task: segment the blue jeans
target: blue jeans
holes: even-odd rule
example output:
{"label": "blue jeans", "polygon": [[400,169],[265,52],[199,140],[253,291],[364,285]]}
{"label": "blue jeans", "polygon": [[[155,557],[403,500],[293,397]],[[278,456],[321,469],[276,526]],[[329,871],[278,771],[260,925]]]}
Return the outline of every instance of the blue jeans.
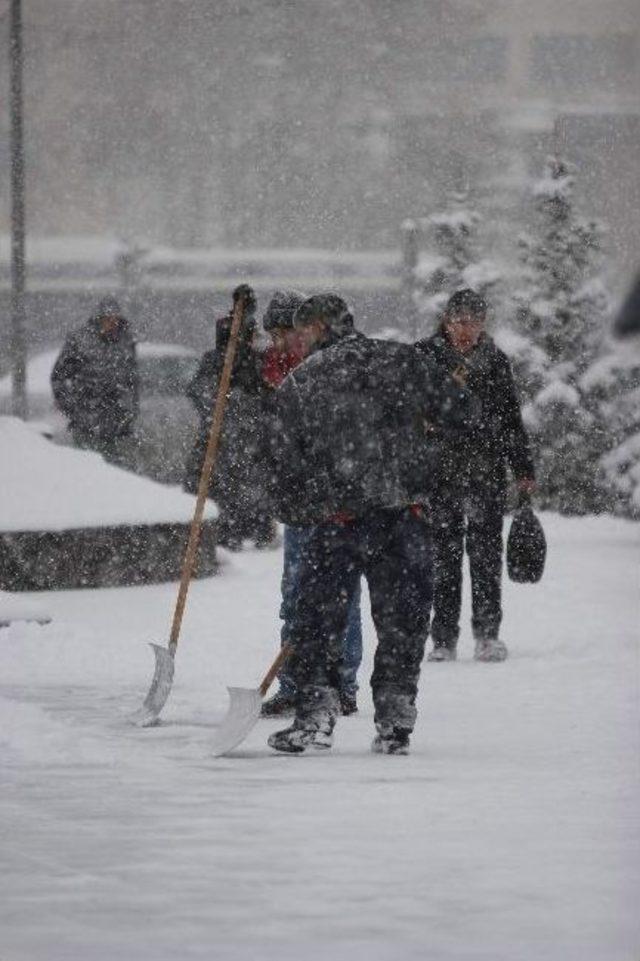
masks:
{"label": "blue jeans", "polygon": [[[281,592],[282,599],[280,611],[280,617],[282,621],[281,642],[283,646],[291,641],[291,625],[298,596],[298,577],[303,553],[314,530],[314,527],[298,527],[286,526],[284,532],[284,559]],[[347,625],[343,643],[340,673],[341,690],[346,693],[355,694],[358,689],[357,674],[362,658],[362,634],[360,606],[361,596],[360,578],[358,578],[349,601]],[[286,696],[293,696],[297,688],[289,675],[285,665],[279,676],[280,692]]]}

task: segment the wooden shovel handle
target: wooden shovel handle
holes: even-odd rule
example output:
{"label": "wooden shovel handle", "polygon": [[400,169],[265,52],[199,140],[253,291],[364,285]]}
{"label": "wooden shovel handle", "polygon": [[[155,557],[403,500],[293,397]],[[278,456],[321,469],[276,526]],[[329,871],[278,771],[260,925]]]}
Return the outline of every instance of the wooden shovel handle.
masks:
{"label": "wooden shovel handle", "polygon": [[284,662],[291,652],[292,649],[290,645],[285,645],[280,651],[278,655],[272,664],[259,687],[260,696],[264,697]]}
{"label": "wooden shovel handle", "polygon": [[169,639],[169,650],[175,655],[188,592],[194,568],[201,530],[205,504],[217,456],[225,410],[227,403],[235,354],[245,307],[244,297],[240,297],[234,306],[229,342],[226,349],[224,364],[217,391],[209,434],[197,492],[196,505],[183,561],[180,584]]}

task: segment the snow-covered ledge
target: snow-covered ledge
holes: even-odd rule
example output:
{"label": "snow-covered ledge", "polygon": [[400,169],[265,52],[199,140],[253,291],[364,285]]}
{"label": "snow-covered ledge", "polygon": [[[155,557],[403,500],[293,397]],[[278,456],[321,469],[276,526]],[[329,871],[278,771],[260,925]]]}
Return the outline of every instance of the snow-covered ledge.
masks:
{"label": "snow-covered ledge", "polygon": [[[0,588],[13,590],[149,582],[177,577],[194,505],[193,496],[107,464],[99,455],[52,444],[26,423],[7,417],[0,420]],[[215,505],[206,504],[199,569],[201,575],[212,573],[215,568]]]}

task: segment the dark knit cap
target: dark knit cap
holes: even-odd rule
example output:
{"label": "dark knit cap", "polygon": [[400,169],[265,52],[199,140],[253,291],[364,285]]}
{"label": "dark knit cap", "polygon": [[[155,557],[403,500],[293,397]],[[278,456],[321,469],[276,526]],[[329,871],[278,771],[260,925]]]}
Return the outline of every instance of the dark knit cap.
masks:
{"label": "dark knit cap", "polygon": [[445,316],[461,313],[468,313],[479,318],[486,316],[488,306],[486,300],[479,294],[470,288],[466,288],[456,291],[449,299],[444,312]]}
{"label": "dark knit cap", "polygon": [[306,295],[294,290],[280,290],[275,292],[270,301],[262,321],[264,331],[270,331],[276,329],[291,330],[294,326],[294,315],[298,308],[307,300]]}
{"label": "dark knit cap", "polygon": [[245,309],[245,313],[254,313],[257,306],[257,302],[254,290],[250,285],[243,283],[235,288],[232,295],[233,302],[234,306],[242,296],[244,299]]}
{"label": "dark knit cap", "polygon": [[354,323],[353,315],[345,301],[337,295],[332,293],[313,295],[305,301],[297,310],[294,317],[294,326],[299,327],[308,325],[319,319],[323,321],[332,332],[342,335],[352,330]]}
{"label": "dark knit cap", "polygon": [[117,317],[121,317],[122,313],[120,305],[116,298],[112,296],[107,296],[99,302],[93,315],[96,320],[103,318],[112,316]]}

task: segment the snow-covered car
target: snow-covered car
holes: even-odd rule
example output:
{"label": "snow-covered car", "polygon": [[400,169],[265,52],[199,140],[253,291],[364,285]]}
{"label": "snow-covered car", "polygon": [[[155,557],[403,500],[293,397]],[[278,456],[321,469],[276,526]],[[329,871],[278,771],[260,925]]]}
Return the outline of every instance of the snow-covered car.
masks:
{"label": "snow-covered car", "polygon": [[[186,386],[196,371],[199,361],[197,352],[181,345],[143,341],[136,345],[140,378],[140,414],[136,427],[135,440],[127,457],[131,469],[166,483],[181,483],[186,459],[191,448],[197,427],[197,418],[185,394]],[[31,357],[27,365],[27,384],[30,419],[45,422],[54,441],[65,444],[72,444],[64,416],[55,408],[50,381],[51,373],[61,347],[57,345]],[[11,374],[0,377],[0,414],[11,414]]]}

